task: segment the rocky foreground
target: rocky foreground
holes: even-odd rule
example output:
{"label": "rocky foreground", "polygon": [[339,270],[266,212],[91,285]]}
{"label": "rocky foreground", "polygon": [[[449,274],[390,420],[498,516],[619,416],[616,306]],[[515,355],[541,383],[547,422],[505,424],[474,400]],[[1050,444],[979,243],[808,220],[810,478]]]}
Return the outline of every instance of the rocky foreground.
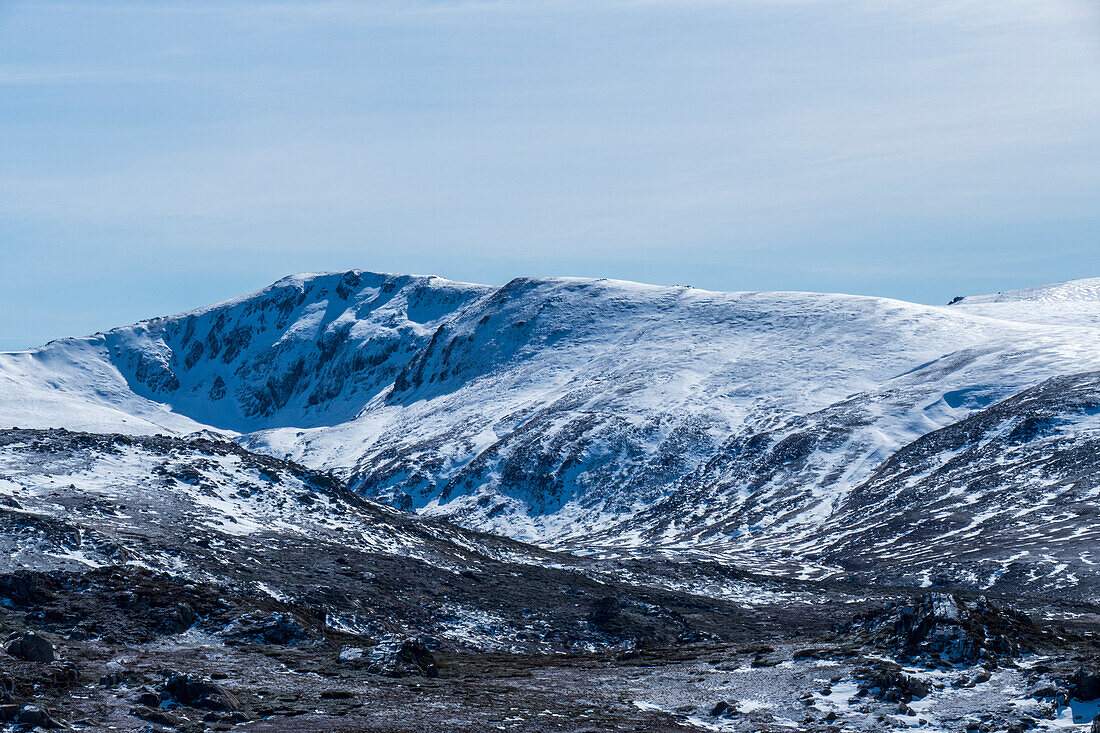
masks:
{"label": "rocky foreground", "polygon": [[[138,569],[109,568],[86,572],[23,572],[0,576],[0,622],[7,638],[0,659],[0,717],[7,729],[322,731],[482,731],[877,730],[892,729],[1008,731],[1062,729],[1076,722],[1086,731],[1100,695],[1100,635],[1095,634],[1095,608],[1032,606],[1030,615],[980,595],[890,593],[820,587],[820,604],[773,602],[749,607],[671,593],[648,604],[613,582],[580,583],[549,624],[532,624],[526,632],[482,618],[464,618],[470,637],[465,644],[433,636],[340,630],[321,610]],[[476,580],[487,589],[479,602],[485,608],[504,607],[527,589],[507,590],[506,578],[489,571]],[[540,645],[567,633],[577,642],[573,651],[539,651]]]}
{"label": "rocky foreground", "polygon": [[324,731],[878,730],[907,727],[944,731],[1087,728],[1096,713],[1100,609],[1076,595],[983,594],[962,584],[930,590],[859,582],[852,577],[809,581],[687,555],[568,556],[365,501],[332,475],[247,450],[219,438],[107,435],[54,430],[0,430],[0,720],[5,729]]}

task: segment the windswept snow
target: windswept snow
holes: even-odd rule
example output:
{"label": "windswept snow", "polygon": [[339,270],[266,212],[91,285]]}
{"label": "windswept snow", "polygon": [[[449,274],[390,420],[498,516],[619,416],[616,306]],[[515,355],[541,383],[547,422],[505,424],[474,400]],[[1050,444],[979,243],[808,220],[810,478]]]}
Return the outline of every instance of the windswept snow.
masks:
{"label": "windswept snow", "polygon": [[[1069,447],[1056,430],[1024,435],[1020,450],[1003,448],[1003,435],[1032,418],[1029,406],[946,443],[933,437],[1050,380],[1100,370],[1100,278],[964,299],[942,308],[879,298],[813,293],[726,293],[577,278],[517,279],[498,289],[426,277],[353,272],[291,276],[258,293],[184,314],[0,356],[0,425],[53,426],[131,434],[219,431],[256,450],[338,472],[359,492],[473,527],[555,547],[611,553],[652,550],[752,558],[766,568],[799,566],[802,577],[826,577],[841,571],[841,554],[874,538],[877,562],[926,562],[950,542],[974,552],[966,572],[981,586],[1015,576],[1080,581],[1082,543],[1095,541],[1086,522],[1098,499],[1049,458]],[[1019,561],[989,547],[989,532],[1009,517],[1017,540],[1034,549],[1054,541],[1054,550]],[[1049,389],[1043,409],[1077,441],[1093,432],[1090,414],[1063,417]],[[978,460],[988,467],[989,486],[938,480],[944,470]],[[937,528],[939,540],[893,522],[916,511],[917,527]],[[935,446],[918,466],[899,463],[920,443]],[[214,515],[238,512],[226,497],[204,497]],[[235,531],[250,531],[245,507]],[[1016,487],[997,501],[1000,485]]]}

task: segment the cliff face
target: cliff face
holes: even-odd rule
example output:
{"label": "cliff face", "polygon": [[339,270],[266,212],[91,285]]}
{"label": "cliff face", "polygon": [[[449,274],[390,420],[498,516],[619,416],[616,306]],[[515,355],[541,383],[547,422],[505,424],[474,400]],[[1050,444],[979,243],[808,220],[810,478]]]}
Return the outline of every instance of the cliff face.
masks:
{"label": "cliff face", "polygon": [[200,311],[146,322],[111,332],[105,337],[110,357],[137,394],[172,405],[173,409],[211,426],[244,433],[263,427],[333,425],[353,418],[370,400],[392,385],[413,357],[430,342],[441,321],[490,290],[429,277],[389,276],[353,271],[348,273],[289,277],[254,295]]}

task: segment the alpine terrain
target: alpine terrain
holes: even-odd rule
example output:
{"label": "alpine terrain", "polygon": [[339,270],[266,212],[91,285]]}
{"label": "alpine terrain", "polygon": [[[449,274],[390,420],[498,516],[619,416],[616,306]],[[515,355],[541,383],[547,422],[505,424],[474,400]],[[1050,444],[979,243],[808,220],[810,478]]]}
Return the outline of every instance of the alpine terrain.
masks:
{"label": "alpine terrain", "polygon": [[1100,278],[965,298],[937,307],[862,296],[788,292],[713,292],[600,279],[522,278],[496,288],[429,277],[352,272],[288,276],[262,291],[193,311],[0,356],[0,578],[0,625],[8,654],[0,654],[0,726],[135,730],[875,730],[910,727],[941,731],[1062,729],[1091,724],[1100,700],[1100,524]]}

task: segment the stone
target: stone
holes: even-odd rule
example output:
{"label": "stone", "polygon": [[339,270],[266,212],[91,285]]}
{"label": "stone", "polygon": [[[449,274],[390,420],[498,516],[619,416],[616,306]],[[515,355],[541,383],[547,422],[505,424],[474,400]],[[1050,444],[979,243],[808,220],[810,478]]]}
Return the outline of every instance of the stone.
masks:
{"label": "stone", "polygon": [[154,691],[147,689],[143,689],[137,697],[137,704],[151,708],[155,708],[159,706],[161,702],[161,698],[159,694]]}
{"label": "stone", "polygon": [[170,727],[175,727],[180,725],[181,721],[180,717],[168,711],[157,708],[139,706],[130,711],[134,716],[158,725]]}
{"label": "stone", "polygon": [[23,725],[48,729],[54,729],[62,727],[49,713],[45,708],[35,704],[25,704],[16,717],[16,722]]}
{"label": "stone", "polygon": [[178,603],[172,613],[169,614],[166,620],[166,625],[169,632],[176,634],[183,633],[192,627],[197,619],[197,616],[192,607],[185,603]]}
{"label": "stone", "polygon": [[409,675],[420,675],[428,677],[438,677],[438,669],[432,656],[422,640],[392,636],[386,636],[370,649],[367,658],[367,671],[374,674],[392,677],[399,677]]}
{"label": "stone", "polygon": [[1069,681],[1069,692],[1074,699],[1083,700],[1092,700],[1100,698],[1100,670],[1091,665],[1085,665],[1076,669]]}
{"label": "stone", "polygon": [[289,646],[309,638],[304,628],[291,614],[275,612],[268,614],[253,612],[242,616],[227,627],[224,633],[227,643],[233,644],[254,643]]}
{"label": "stone", "polygon": [[17,658],[38,663],[49,663],[55,659],[54,647],[47,639],[32,631],[28,631],[9,639],[5,646],[7,653]]}
{"label": "stone", "polygon": [[338,659],[343,662],[352,662],[360,660],[364,655],[364,650],[359,647],[346,646],[341,648],[338,654]]}
{"label": "stone", "polygon": [[998,656],[1009,657],[1019,652],[1034,629],[1032,622],[1025,614],[992,605],[984,597],[968,604],[957,597],[946,593],[931,593],[906,603],[898,603],[882,611],[859,615],[856,621],[877,645],[887,647],[902,657],[911,658],[921,657],[939,662],[969,665]]}
{"label": "stone", "polygon": [[710,712],[711,717],[728,717],[738,713],[738,706],[736,702],[720,701],[714,705]]}
{"label": "stone", "polygon": [[163,686],[164,693],[172,699],[183,705],[217,711],[233,711],[240,709],[240,703],[234,696],[219,685],[211,681],[183,674],[175,674],[168,677]]}
{"label": "stone", "polygon": [[42,594],[39,589],[37,579],[33,574],[25,572],[18,572],[14,574],[0,575],[0,597],[10,599],[15,606],[22,606],[36,603],[41,600]]}

